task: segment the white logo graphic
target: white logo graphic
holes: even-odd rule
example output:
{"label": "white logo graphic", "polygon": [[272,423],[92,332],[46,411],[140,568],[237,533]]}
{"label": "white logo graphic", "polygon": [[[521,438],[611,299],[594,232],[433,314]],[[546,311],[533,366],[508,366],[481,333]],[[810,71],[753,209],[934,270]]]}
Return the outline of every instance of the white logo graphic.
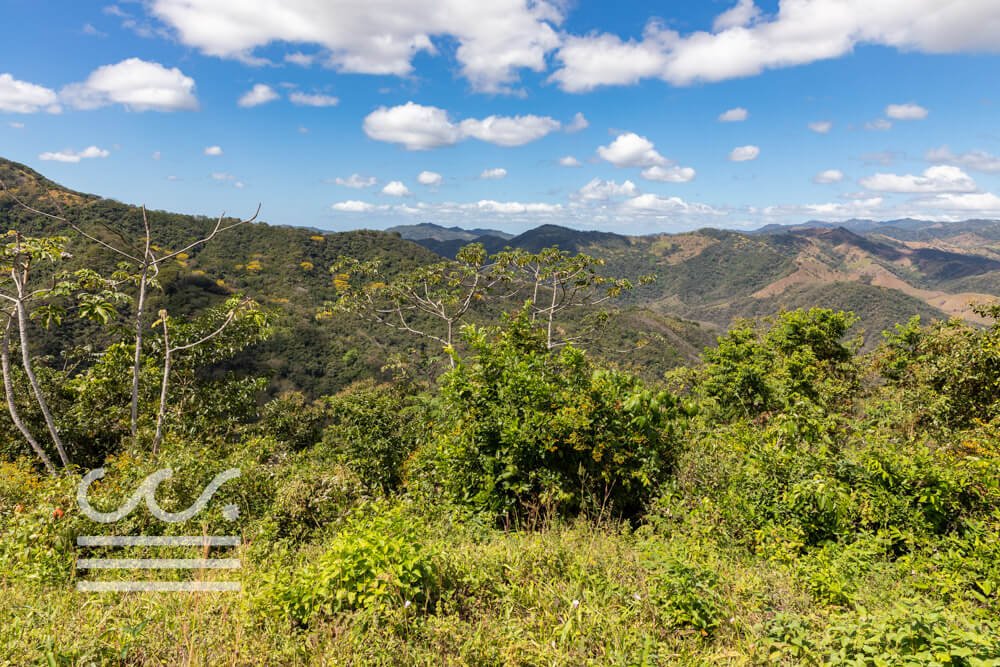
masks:
{"label": "white logo graphic", "polygon": [[[143,499],[153,516],[166,523],[178,523],[190,520],[204,509],[221,486],[227,482],[240,476],[240,469],[232,468],[216,475],[192,505],[185,510],[173,513],[163,510],[156,501],[155,494],[159,484],[173,476],[172,468],[161,469],[149,475],[134,493],[116,511],[100,512],[91,505],[88,498],[88,490],[93,482],[105,477],[105,468],[98,468],[87,473],[77,487],[77,501],[84,514],[95,522],[107,524],[117,522],[130,514]],[[79,558],[76,568],[90,570],[239,569],[241,564],[238,558]],[[211,547],[231,547],[240,545],[239,535],[210,536],[206,535],[152,536],[79,536],[76,543],[81,547],[202,547],[206,550]],[[241,591],[241,582],[223,581],[78,581],[76,589],[88,592],[161,591]],[[223,516],[233,522],[239,517],[239,508],[233,504],[223,507]]]}

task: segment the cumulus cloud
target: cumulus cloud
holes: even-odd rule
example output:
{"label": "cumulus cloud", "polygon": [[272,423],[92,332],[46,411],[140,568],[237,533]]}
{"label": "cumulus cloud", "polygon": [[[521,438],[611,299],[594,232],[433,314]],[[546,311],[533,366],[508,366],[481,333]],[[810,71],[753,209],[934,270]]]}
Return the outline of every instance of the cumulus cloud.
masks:
{"label": "cumulus cloud", "polygon": [[372,112],[364,119],[363,128],[367,135],[376,140],[400,144],[409,150],[424,150],[457,143],[468,138],[475,138],[485,142],[508,147],[522,145],[541,138],[561,127],[560,122],[549,117],[530,115],[508,117],[492,115],[482,119],[467,119],[457,123],[452,122],[446,110],[409,102],[392,108],[381,107]]}
{"label": "cumulus cloud", "polygon": [[0,77],[0,112],[29,114],[44,111],[51,113],[57,113],[61,111],[55,91],[42,86],[18,80],[8,73],[2,73]]}
{"label": "cumulus cloud", "polygon": [[665,165],[669,161],[656,151],[654,144],[645,137],[630,132],[618,135],[610,145],[598,147],[597,152],[601,158],[618,167],[650,167],[658,165]]}
{"label": "cumulus cloud", "polygon": [[362,176],[357,173],[355,173],[347,178],[337,177],[333,180],[335,184],[341,186],[356,189],[360,189],[370,187],[376,185],[376,178],[369,176]]}
{"label": "cumulus cloud", "polygon": [[203,151],[204,155],[209,156],[219,156],[223,155],[223,151],[221,147],[217,145],[211,145],[213,146],[206,147]]}
{"label": "cumulus cloud", "polygon": [[338,202],[332,205],[331,208],[336,211],[357,213],[374,211],[376,207],[370,203],[357,200],[346,200],[348,201]]}
{"label": "cumulus cloud", "polygon": [[131,111],[159,111],[166,112],[198,109],[198,103],[194,93],[195,81],[176,68],[167,68],[157,62],[149,62],[136,58],[130,58],[116,64],[99,67],[90,74],[86,81],[68,85],[61,90],[60,96],[65,102],[78,109],[94,109],[114,104],[121,104]]}
{"label": "cumulus cloud", "polygon": [[156,161],[160,160],[162,156],[160,151],[154,151],[151,156],[151,158],[155,161]]}
{"label": "cumulus cloud", "polygon": [[744,146],[736,147],[729,153],[729,160],[736,162],[751,161],[756,159],[759,155],[760,151],[759,147],[752,145],[746,145]]}
{"label": "cumulus cloud", "polygon": [[929,112],[924,108],[919,105],[911,103],[905,104],[891,104],[886,107],[885,111],[885,115],[889,118],[897,120],[920,120],[926,118]]}
{"label": "cumulus cloud", "polygon": [[363,129],[370,138],[380,141],[400,144],[409,150],[422,150],[454,144],[461,140],[462,134],[458,127],[449,120],[447,112],[441,108],[409,103],[389,108],[381,107],[372,112],[364,119]]}
{"label": "cumulus cloud", "polygon": [[239,98],[237,105],[246,108],[258,106],[275,100],[279,98],[278,93],[269,86],[264,84],[255,84],[252,88]]}
{"label": "cumulus cloud", "polygon": [[918,200],[918,204],[928,208],[948,210],[970,214],[988,214],[995,215],[1000,214],[1000,197],[990,192],[970,193],[963,194],[947,193],[939,194],[934,197]]}
{"label": "cumulus cloud", "polygon": [[573,156],[565,156],[560,158],[558,162],[560,166],[567,167],[581,167],[582,165],[578,159]]}
{"label": "cumulus cloud", "polygon": [[284,55],[284,61],[304,67],[312,65],[316,61],[317,57],[316,54],[307,54],[299,52],[293,52]]}
{"label": "cumulus cloud", "polygon": [[620,184],[612,180],[607,180],[603,181],[597,178],[595,178],[579,189],[574,198],[584,201],[602,201],[621,196],[628,197],[632,197],[638,195],[638,189],[632,181],[627,180]]}
{"label": "cumulus cloud", "polygon": [[327,107],[335,106],[339,104],[339,98],[332,96],[321,94],[309,94],[298,91],[289,94],[289,99],[292,103],[300,106]]}
{"label": "cumulus cloud", "polygon": [[765,207],[759,211],[765,220],[780,217],[788,218],[819,217],[826,219],[847,219],[857,217],[877,217],[887,213],[881,208],[884,200],[880,197],[865,197],[843,202],[833,202],[787,205],[778,205]]}
{"label": "cumulus cloud", "polygon": [[1000,42],[995,37],[1000,28],[1000,5],[990,0],[961,0],[945,3],[938,0],[914,0],[888,3],[865,0],[780,0],[777,13],[763,18],[752,1],[742,0],[716,19],[712,32],[698,31],[683,35],[654,20],[648,23],[640,39],[623,40],[616,35],[605,33],[565,37],[555,56],[561,67],[549,78],[568,92],[583,92],[599,86],[633,84],[644,78],[658,78],[677,86],[757,75],[767,69],[790,67],[846,55],[858,45],[871,44],[927,53],[1000,52]]}
{"label": "cumulus cloud", "polygon": [[809,129],[814,132],[821,134],[825,134],[829,133],[832,128],[833,124],[831,121],[815,121],[808,124]]}
{"label": "cumulus cloud", "polygon": [[730,9],[716,17],[713,23],[713,31],[720,32],[733,28],[744,27],[749,25],[758,19],[761,13],[754,3],[754,0],[738,0],[737,4]]}
{"label": "cumulus cloud", "polygon": [[589,126],[589,122],[581,112],[577,112],[571,121],[564,126],[564,131],[568,133],[573,133],[581,131]]}
{"label": "cumulus cloud", "polygon": [[964,193],[977,191],[977,186],[973,179],[958,167],[947,165],[936,165],[925,170],[922,175],[882,173],[878,173],[860,180],[859,183],[868,190],[879,192],[908,193]]}
{"label": "cumulus cloud", "polygon": [[475,203],[475,208],[481,211],[506,214],[533,213],[550,213],[560,211],[563,207],[559,204],[537,203],[525,203],[513,201],[506,202],[502,202],[491,200],[481,200]]}
{"label": "cumulus cloud", "polygon": [[401,197],[410,195],[410,192],[406,186],[401,181],[395,180],[390,182],[383,187],[382,193],[390,196]]}
{"label": "cumulus cloud", "polygon": [[967,168],[972,170],[990,173],[1000,173],[1000,156],[996,156],[984,151],[976,150],[958,154],[953,153],[947,145],[927,151],[924,158],[929,162],[941,164],[951,164]]}
{"label": "cumulus cloud", "polygon": [[560,128],[560,123],[552,118],[532,115],[510,117],[490,116],[481,120],[475,119],[463,120],[460,124],[461,133],[465,137],[473,137],[489,143],[504,146],[519,146],[539,139]]}
{"label": "cumulus cloud", "polygon": [[505,178],[507,174],[507,170],[503,168],[491,168],[485,170],[480,174],[479,178],[485,180],[497,180]]}
{"label": "cumulus cloud", "polygon": [[835,169],[829,169],[818,173],[813,177],[813,181],[818,184],[826,184],[839,183],[844,179],[844,175],[842,171]]}
{"label": "cumulus cloud", "polygon": [[696,171],[690,167],[673,166],[665,167],[656,165],[645,169],[641,173],[642,177],[648,180],[664,182],[680,183],[692,181],[696,175]]}
{"label": "cumulus cloud", "polygon": [[[324,64],[342,72],[405,76],[412,73],[414,56],[439,54],[433,39],[453,39],[461,74],[477,91],[508,92],[517,84],[520,70],[545,71],[546,54],[558,46],[560,40],[556,30],[562,20],[561,3],[523,0],[498,0],[486,3],[472,3],[465,0],[415,0],[381,2],[376,8],[348,0],[255,0],[252,12],[240,0],[151,0],[151,12],[175,31],[180,41],[209,55],[253,61],[255,50],[276,43],[319,46]],[[285,56],[292,62],[306,60],[297,52]]]}
{"label": "cumulus cloud", "polygon": [[55,161],[67,163],[78,163],[83,159],[106,158],[110,155],[109,151],[100,148],[96,146],[90,146],[79,152],[70,150],[66,150],[55,152],[44,152],[39,155],[39,160],[50,161]]}
{"label": "cumulus cloud", "polygon": [[748,117],[749,114],[746,108],[737,107],[728,110],[719,115],[718,120],[721,122],[738,122],[745,121]]}
{"label": "cumulus cloud", "polygon": [[421,171],[417,178],[418,183],[427,186],[438,186],[443,182],[442,174],[426,170],[425,171]]}
{"label": "cumulus cloud", "polygon": [[664,197],[648,193],[631,198],[623,203],[623,209],[628,212],[663,214],[667,213],[688,214],[693,213],[698,214],[721,215],[725,213],[705,204],[688,202],[678,197]]}
{"label": "cumulus cloud", "polygon": [[11,121],[13,122],[8,122],[8,126],[14,129],[22,129],[25,127],[24,123]]}

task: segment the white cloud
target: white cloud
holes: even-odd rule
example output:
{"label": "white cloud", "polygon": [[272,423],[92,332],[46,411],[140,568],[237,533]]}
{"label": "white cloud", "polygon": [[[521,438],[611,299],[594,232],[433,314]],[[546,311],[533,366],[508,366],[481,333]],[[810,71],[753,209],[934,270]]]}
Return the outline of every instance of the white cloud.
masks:
{"label": "white cloud", "polygon": [[594,178],[580,189],[576,194],[576,198],[583,201],[604,201],[616,196],[632,197],[638,195],[638,189],[632,181],[626,180],[620,185],[612,180],[603,181],[597,178]]}
{"label": "white cloud", "polygon": [[421,171],[417,178],[418,183],[427,186],[438,186],[442,183],[443,179],[440,173],[429,171]]}
{"label": "white cloud", "polygon": [[501,146],[519,146],[541,138],[560,128],[560,123],[552,118],[532,115],[507,117],[494,115],[481,119],[466,119],[457,124],[452,122],[444,109],[409,102],[392,108],[381,107],[372,112],[364,119],[363,128],[367,135],[375,140],[400,144],[409,150],[422,150],[455,144],[468,138],[474,138]]}
{"label": "white cloud", "polygon": [[928,114],[928,110],[914,103],[909,103],[905,104],[891,104],[886,107],[885,111],[885,115],[889,118],[897,120],[920,120],[926,118]]}
{"label": "white cloud", "polygon": [[718,120],[721,122],[738,122],[745,121],[748,117],[749,114],[746,108],[737,107],[728,110],[719,115]]}
{"label": "white cloud", "polygon": [[729,155],[729,160],[736,162],[751,161],[756,159],[759,155],[760,151],[759,147],[752,145],[747,145],[734,148]]}
{"label": "white cloud", "polygon": [[953,153],[947,145],[942,147],[929,150],[924,156],[928,162],[958,165],[972,170],[990,173],[1000,173],[1000,156],[996,156],[984,151],[976,150],[958,154]]}
{"label": "white cloud", "polygon": [[[209,55],[253,61],[255,50],[273,43],[320,46],[325,63],[338,71],[401,76],[412,74],[414,57],[422,53],[436,56],[435,38],[453,39],[458,48],[453,49],[461,72],[474,89],[487,92],[507,92],[518,82],[519,70],[545,71],[547,53],[560,44],[555,27],[562,21],[561,3],[521,0],[498,0],[477,4],[463,0],[409,0],[405,2],[381,2],[377,6],[346,0],[255,0],[252,12],[238,0],[151,0],[151,12],[175,30],[180,41]],[[290,53],[287,58],[304,61],[301,53]]]}
{"label": "white cloud", "polygon": [[893,126],[892,122],[886,119],[881,118],[867,122],[865,125],[865,129],[879,131],[885,131],[891,129]]}
{"label": "white cloud", "polygon": [[382,193],[390,196],[401,197],[410,195],[410,192],[406,186],[400,181],[396,180],[390,182],[383,187]]}
{"label": "white cloud", "polygon": [[854,199],[846,202],[834,202],[805,204],[769,206],[757,211],[767,220],[772,220],[777,217],[795,219],[800,222],[803,217],[840,220],[858,217],[884,217],[888,213],[882,208],[883,200],[880,196]]}
{"label": "white cloud", "polygon": [[138,58],[130,58],[116,64],[99,67],[90,74],[86,81],[68,85],[61,90],[60,97],[73,107],[80,109],[94,109],[113,104],[121,104],[131,111],[170,111],[193,110],[198,109],[198,102],[194,94],[195,81],[176,68],[169,69],[158,63],[145,61]]}
{"label": "white cloud", "polygon": [[623,209],[629,212],[661,214],[662,213],[723,215],[723,212],[705,204],[688,202],[678,197],[663,197],[653,194],[642,194],[623,202]]}
{"label": "white cloud", "polygon": [[210,177],[215,181],[231,183],[236,189],[242,189],[246,186],[242,181],[238,180],[234,175],[227,172],[213,172]]}
{"label": "white cloud", "polygon": [[958,167],[947,165],[938,165],[927,168],[920,176],[910,174],[902,175],[887,173],[877,173],[872,176],[862,179],[858,182],[868,190],[879,192],[912,193],[949,193],[974,192],[977,188],[975,181]]}
{"label": "white cloud", "polygon": [[809,129],[814,132],[821,134],[825,134],[829,133],[833,126],[833,123],[830,121],[815,121],[808,124]]}
{"label": "white cloud", "polygon": [[331,208],[337,211],[346,212],[369,212],[375,210],[376,207],[371,203],[355,200],[348,200],[333,204]]}
{"label": "white cloud", "polygon": [[100,148],[96,146],[90,146],[79,152],[68,150],[53,152],[44,152],[39,155],[39,160],[50,161],[55,161],[67,163],[78,163],[83,159],[106,158],[110,155],[109,151]]}
{"label": "white cloud", "polygon": [[156,161],[160,160],[162,156],[160,151],[156,151],[152,153],[151,158]]}
{"label": "white cloud", "polygon": [[647,24],[641,39],[624,40],[609,33],[565,37],[555,57],[561,66],[550,78],[568,92],[582,92],[604,85],[630,85],[644,78],[659,78],[677,86],[757,75],[767,69],[790,67],[843,56],[859,45],[871,44],[927,53],[998,52],[1000,48],[996,35],[1000,30],[1000,5],[992,0],[918,0],[883,2],[864,0],[780,0],[777,13],[762,18],[753,3],[743,0],[718,18],[712,32],[699,31],[683,35],[654,20]]}
{"label": "white cloud", "polygon": [[1000,197],[990,192],[974,193],[960,194],[948,193],[940,194],[930,198],[918,200],[918,204],[928,208],[940,209],[968,213],[996,215],[1000,214]]}
{"label": "white cloud", "polygon": [[284,59],[287,62],[298,65],[303,67],[312,65],[316,61],[317,57],[316,54],[307,54],[299,52],[294,52],[285,54]]}
{"label": "white cloud", "polygon": [[267,85],[263,84],[255,84],[252,88],[239,98],[238,102],[238,106],[246,108],[253,107],[273,101],[279,98],[278,94],[274,89]]}
{"label": "white cloud", "polygon": [[578,159],[573,156],[565,156],[560,158],[558,162],[561,166],[566,167],[581,167],[582,165]]}
{"label": "white cloud", "polygon": [[696,171],[690,167],[673,166],[665,167],[656,165],[645,169],[641,172],[641,176],[648,180],[664,182],[681,183],[688,182],[694,179],[696,175]]}
{"label": "white cloud", "polygon": [[55,91],[45,87],[15,79],[9,73],[2,73],[0,77],[0,112],[29,114],[44,111],[51,113],[57,113],[61,111]]}
{"label": "white cloud", "polygon": [[753,0],[738,0],[737,4],[730,9],[716,17],[713,23],[713,32],[721,32],[733,28],[748,26],[759,18],[761,12],[755,5]]}
{"label": "white cloud", "polygon": [[573,133],[581,131],[589,126],[589,122],[581,112],[577,112],[569,123],[564,126],[564,131],[568,133]]}
{"label": "white cloud", "polygon": [[485,180],[497,180],[505,178],[507,175],[507,170],[503,168],[491,168],[485,170],[480,174],[479,178]]}
{"label": "white cloud", "polygon": [[297,91],[290,94],[289,99],[292,103],[300,106],[327,107],[335,106],[339,104],[339,98],[332,96],[321,94],[308,94]]}
{"label": "white cloud", "polygon": [[370,187],[376,185],[376,178],[370,176],[366,177],[354,172],[350,177],[346,178],[338,177],[334,179],[335,184],[340,186],[358,189]]}
{"label": "white cloud", "polygon": [[829,169],[818,173],[813,178],[813,182],[820,184],[830,184],[842,182],[845,176],[842,171],[835,169]]}
{"label": "white cloud", "polygon": [[667,160],[655,150],[654,144],[646,138],[630,132],[618,135],[612,143],[607,146],[600,146],[597,150],[598,155],[605,160],[618,167],[648,167],[668,164]]}
{"label": "white cloud", "polygon": [[458,127],[451,122],[446,111],[436,107],[419,105],[408,101],[406,104],[389,108],[381,107],[372,112],[364,119],[363,129],[370,138],[380,141],[401,144],[409,150],[423,150],[457,143],[463,136]]}
{"label": "white cloud", "polygon": [[11,121],[13,122],[8,122],[8,126],[14,129],[22,129],[25,127],[24,123]]}
{"label": "white cloud", "polygon": [[463,137],[473,137],[489,143],[509,147],[522,145],[539,139],[560,128],[560,123],[552,118],[532,115],[510,117],[490,116],[481,120],[475,119],[463,120],[459,126]]}
{"label": "white cloud", "polygon": [[491,200],[480,200],[474,205],[478,210],[489,212],[507,214],[534,213],[549,213],[561,211],[563,207],[559,204],[510,202],[502,202]]}
{"label": "white cloud", "polygon": [[206,147],[203,152],[205,156],[219,156],[223,155],[223,151],[221,147],[217,145],[211,145],[213,146]]}

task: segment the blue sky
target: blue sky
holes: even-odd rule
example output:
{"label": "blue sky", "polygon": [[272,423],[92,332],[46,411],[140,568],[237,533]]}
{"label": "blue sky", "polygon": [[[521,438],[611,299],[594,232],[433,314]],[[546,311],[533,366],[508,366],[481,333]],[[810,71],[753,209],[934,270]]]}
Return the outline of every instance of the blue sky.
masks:
{"label": "blue sky", "polygon": [[329,0],[156,0],[112,3],[3,0],[0,9],[7,29],[0,45],[0,155],[27,164],[68,187],[177,212],[241,215],[262,202],[265,221],[337,230],[428,221],[518,231],[546,222],[636,234],[708,226],[742,228],[815,219],[916,217],[947,220],[1000,216],[1000,4],[994,0],[822,0],[587,3],[447,0]]}

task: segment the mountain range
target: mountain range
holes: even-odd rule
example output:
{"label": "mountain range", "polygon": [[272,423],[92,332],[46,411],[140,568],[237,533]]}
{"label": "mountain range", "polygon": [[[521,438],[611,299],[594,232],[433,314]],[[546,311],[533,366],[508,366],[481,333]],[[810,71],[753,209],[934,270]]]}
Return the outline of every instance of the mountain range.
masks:
{"label": "mountain range", "polygon": [[552,244],[571,252],[586,252],[606,259],[609,272],[629,277],[652,273],[659,279],[629,295],[628,299],[656,311],[693,319],[723,329],[735,318],[765,315],[786,307],[821,306],[853,310],[859,315],[872,343],[877,333],[916,314],[928,319],[957,317],[980,323],[970,305],[995,299],[1000,292],[1000,220],[941,222],[907,219],[889,221],[853,220],[842,222],[813,221],[791,226],[770,225],[750,233],[706,228],[690,233],[631,236],[545,225],[506,239],[488,230],[477,238],[433,238],[424,224],[424,238],[411,238],[407,228],[390,229],[437,253],[448,256],[467,242],[480,242],[493,252],[506,246],[533,251]]}

